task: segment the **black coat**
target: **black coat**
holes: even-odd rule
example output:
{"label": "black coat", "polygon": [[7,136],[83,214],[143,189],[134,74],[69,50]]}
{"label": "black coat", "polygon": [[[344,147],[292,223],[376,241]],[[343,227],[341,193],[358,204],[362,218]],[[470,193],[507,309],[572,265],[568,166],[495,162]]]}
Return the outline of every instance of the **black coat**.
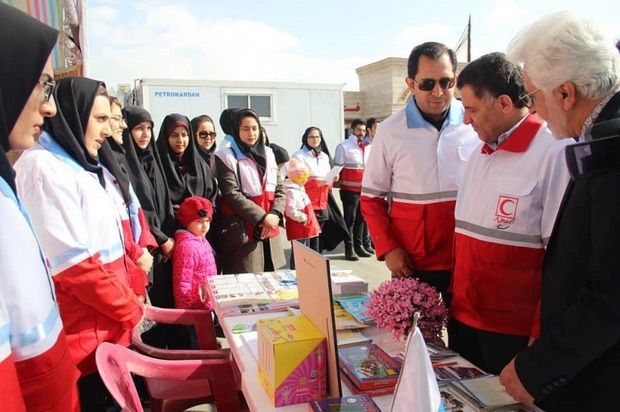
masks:
{"label": "black coat", "polygon": [[[612,410],[618,407],[612,405],[615,392],[620,384],[620,172],[572,181],[568,185],[543,262],[541,300],[541,338],[517,356],[515,365],[518,376],[525,387],[538,401],[543,400],[541,406],[548,411]],[[620,117],[620,92],[609,101],[594,123]]]}

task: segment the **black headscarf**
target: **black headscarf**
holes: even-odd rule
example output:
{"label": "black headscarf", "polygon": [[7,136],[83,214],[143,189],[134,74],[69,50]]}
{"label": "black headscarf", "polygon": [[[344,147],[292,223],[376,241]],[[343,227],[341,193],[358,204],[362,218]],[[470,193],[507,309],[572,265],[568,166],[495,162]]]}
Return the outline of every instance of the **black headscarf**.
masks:
{"label": "black headscarf", "polygon": [[0,175],[16,193],[14,172],[4,152],[10,150],[9,136],[40,77],[41,73],[58,38],[58,32],[19,10],[4,3],[0,3],[0,58],[0,143],[3,149],[0,153]]}
{"label": "black headscarf", "polygon": [[[125,149],[112,137],[108,137],[102,144],[102,145],[98,152],[98,156],[100,163],[106,167],[110,173],[114,176],[118,183],[122,193],[123,199],[128,207],[132,202],[132,198],[130,194],[130,179],[125,161]],[[110,96],[110,104],[112,105],[116,98]]]}
{"label": "black headscarf", "polygon": [[122,110],[128,126],[123,132],[123,147],[125,151],[126,163],[132,185],[147,219],[151,231],[160,245],[166,242],[168,238],[173,236],[175,228],[175,219],[171,204],[166,180],[158,153],[153,136],[145,149],[141,149],[135,142],[131,134],[131,130],[143,122],[149,122],[154,125],[150,113],[143,108],[136,106],[127,106]]}
{"label": "black headscarf", "polygon": [[[237,145],[243,154],[253,159],[257,165],[261,177],[264,176],[266,168],[266,157],[265,144],[262,129],[258,115],[252,109],[242,109],[235,114],[233,123],[234,125],[233,134],[232,134]],[[254,145],[250,146],[242,142],[239,133],[242,120],[247,117],[253,117],[258,124],[259,135],[258,139]]]}
{"label": "black headscarf", "polygon": [[[172,114],[165,117],[161,126],[156,145],[160,156],[168,187],[171,201],[173,205],[180,205],[185,198],[192,196],[199,196],[209,199],[214,205],[217,192],[217,183],[210,169],[200,160],[197,152],[195,140],[189,119],[185,115]],[[173,129],[182,124],[187,128],[189,136],[188,146],[180,158],[172,150],[169,145],[168,138]],[[181,172],[181,167],[185,169],[185,177]]]}
{"label": "black headscarf", "polygon": [[[306,129],[302,137],[302,144],[301,148],[305,148],[314,152],[318,156],[321,152],[325,152],[331,160],[331,156],[325,141],[321,130],[317,127],[311,126]],[[317,148],[313,148],[308,145],[308,135],[314,130],[318,131],[321,139],[321,143]]]}
{"label": "black headscarf", "polygon": [[[205,115],[194,117],[191,121],[191,127],[194,134],[192,138],[197,139],[198,127],[205,122],[209,122],[215,125],[210,117]],[[212,154],[217,150],[217,145],[215,140],[213,144],[207,151],[199,145],[196,145],[197,150],[200,157],[205,161],[207,165],[210,165],[210,161]]]}
{"label": "black headscarf", "polygon": [[235,108],[226,109],[221,113],[219,121],[223,132],[228,135],[233,135],[234,123],[234,115],[241,109]]}
{"label": "black headscarf", "polygon": [[105,188],[105,183],[102,170],[98,163],[98,159],[90,156],[85,146],[84,139],[94,101],[100,86],[106,87],[103,82],[83,77],[68,77],[57,81],[54,96],[58,110],[56,116],[45,119],[44,128],[63,149],[86,170],[98,175],[100,184]]}

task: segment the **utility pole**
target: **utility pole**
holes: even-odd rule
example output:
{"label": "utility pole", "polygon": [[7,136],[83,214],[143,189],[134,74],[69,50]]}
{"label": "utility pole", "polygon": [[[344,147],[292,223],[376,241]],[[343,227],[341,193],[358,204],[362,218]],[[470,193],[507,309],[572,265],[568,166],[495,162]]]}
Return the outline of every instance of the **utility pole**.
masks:
{"label": "utility pole", "polygon": [[470,13],[469,18],[467,32],[467,61],[468,63],[471,62],[471,15]]}

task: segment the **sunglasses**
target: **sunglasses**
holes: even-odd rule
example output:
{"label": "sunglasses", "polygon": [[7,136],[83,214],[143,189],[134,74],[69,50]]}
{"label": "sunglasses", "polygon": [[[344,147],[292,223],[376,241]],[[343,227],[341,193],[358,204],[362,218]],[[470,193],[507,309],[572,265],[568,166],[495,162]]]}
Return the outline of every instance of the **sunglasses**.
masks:
{"label": "sunglasses", "polygon": [[537,89],[529,93],[524,93],[519,96],[519,99],[524,106],[530,110],[533,106],[534,101],[532,95],[540,90],[540,88],[537,88]]}
{"label": "sunglasses", "polygon": [[42,87],[44,92],[44,96],[46,101],[49,101],[52,95],[54,88],[56,84],[54,80],[39,80],[38,82]]}
{"label": "sunglasses", "polygon": [[444,90],[454,87],[456,82],[456,78],[449,78],[445,77],[447,78],[442,78],[438,80],[432,79],[423,79],[419,81],[411,79],[417,85],[420,90],[425,91],[432,91],[435,87],[438,82],[440,87],[440,88]]}
{"label": "sunglasses", "polygon": [[212,132],[200,131],[199,133],[198,131],[198,136],[203,139],[206,139],[207,137],[214,138],[218,135],[217,134],[216,132]]}

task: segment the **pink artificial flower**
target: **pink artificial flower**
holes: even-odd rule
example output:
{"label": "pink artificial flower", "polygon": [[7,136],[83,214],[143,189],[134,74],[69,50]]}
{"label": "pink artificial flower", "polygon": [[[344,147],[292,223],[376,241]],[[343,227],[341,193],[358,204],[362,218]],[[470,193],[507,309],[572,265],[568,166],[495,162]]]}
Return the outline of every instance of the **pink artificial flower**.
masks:
{"label": "pink artificial flower", "polygon": [[415,312],[420,312],[418,325],[425,339],[439,339],[448,319],[448,310],[435,288],[414,278],[395,278],[382,283],[376,290],[370,293],[370,300],[367,304],[367,315],[372,318],[380,329],[390,331],[396,340],[406,337],[412,325]]}

